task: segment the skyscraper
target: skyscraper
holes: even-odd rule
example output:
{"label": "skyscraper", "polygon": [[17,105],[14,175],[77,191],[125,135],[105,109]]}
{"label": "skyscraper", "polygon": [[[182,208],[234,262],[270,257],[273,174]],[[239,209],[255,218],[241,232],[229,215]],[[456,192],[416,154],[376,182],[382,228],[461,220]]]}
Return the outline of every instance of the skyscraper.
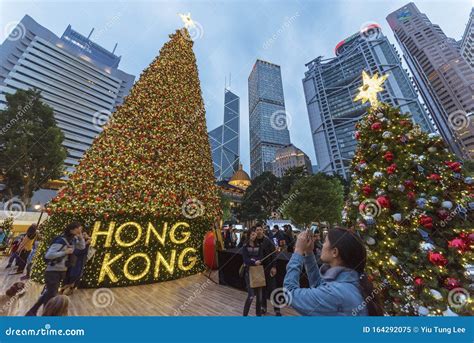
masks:
{"label": "skyscraper", "polygon": [[446,36],[438,25],[432,23],[425,14],[420,12],[414,3],[410,3],[388,15],[387,20],[394,33],[424,101],[442,136],[452,151],[461,158],[474,159],[474,120],[468,116],[474,111],[474,72],[460,53],[458,44],[455,40]]}
{"label": "skyscraper", "polygon": [[471,68],[474,69],[474,8],[472,8],[470,14],[468,22],[464,33],[461,42],[461,54],[465,59]]}
{"label": "skyscraper", "polygon": [[65,136],[64,145],[68,152],[65,164],[68,170],[72,171],[74,167],[100,131],[117,105],[121,104],[133,84],[135,77],[118,69],[120,57],[98,45],[68,26],[61,38],[33,20],[30,16],[26,15],[17,25],[0,47],[0,108],[5,108],[5,94],[14,92],[18,89],[25,89],[35,88],[41,91],[43,101],[53,108],[57,124],[62,130]]}
{"label": "skyscraper", "polygon": [[256,177],[265,171],[272,171],[272,163],[275,158],[275,154],[278,149],[291,143],[288,128],[288,120],[285,106],[280,66],[261,60],[257,60],[253,67],[248,79],[249,109],[250,149],[250,153],[251,175],[252,179]]}
{"label": "skyscraper", "polygon": [[406,72],[401,65],[401,61],[394,47],[382,33],[379,25],[372,24],[342,41],[335,48],[336,57],[325,59],[319,57],[305,65],[308,69],[303,80],[303,85],[312,135],[319,171],[329,174],[338,174],[347,179],[350,163],[354,155],[357,143],[354,136],[355,124],[366,112],[370,105],[353,101],[362,82],[362,71],[367,71],[371,74],[377,73],[390,75],[384,85],[384,90],[379,95],[380,100],[411,114],[414,121],[419,124],[424,131],[433,132],[433,127],[429,117],[420,103],[416,92]]}
{"label": "skyscraper", "polygon": [[225,180],[229,180],[236,171],[238,170],[240,161],[239,152],[239,145],[240,141],[239,137],[240,113],[240,98],[228,89],[225,89],[224,104],[224,124],[214,129],[208,133],[210,142],[213,162],[214,167],[215,177],[218,181]]}

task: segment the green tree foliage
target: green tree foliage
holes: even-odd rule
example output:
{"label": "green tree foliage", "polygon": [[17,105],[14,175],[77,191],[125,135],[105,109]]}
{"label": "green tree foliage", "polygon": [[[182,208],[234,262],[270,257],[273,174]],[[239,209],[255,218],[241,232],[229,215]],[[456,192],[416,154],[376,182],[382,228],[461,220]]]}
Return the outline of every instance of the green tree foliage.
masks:
{"label": "green tree foliage", "polygon": [[19,90],[14,94],[6,94],[7,106],[5,110],[0,111],[0,169],[4,178],[3,182],[6,186],[4,193],[7,198],[19,197],[25,205],[29,206],[33,192],[41,188],[48,180],[57,179],[63,175],[63,164],[66,157],[66,149],[62,146],[63,134],[56,124],[52,108],[42,102],[40,92],[35,90]]}
{"label": "green tree foliage", "polygon": [[311,222],[321,222],[325,221],[331,224],[341,222],[341,214],[343,206],[343,187],[340,181],[336,178],[328,177],[321,173],[319,173],[308,177],[300,179],[291,190],[292,200],[284,207],[284,214],[290,218],[296,224],[308,227]]}
{"label": "green tree foliage", "polygon": [[251,186],[247,188],[241,203],[238,209],[238,216],[240,221],[247,221],[258,220],[260,221],[268,219],[271,215],[282,203],[282,196],[280,190],[280,182],[278,178],[270,172],[264,172],[253,180]]}
{"label": "green tree foliage", "polygon": [[280,181],[280,190],[282,195],[288,196],[290,193],[291,189],[297,181],[309,175],[304,166],[300,166],[298,167],[294,167],[287,170],[283,176]]}

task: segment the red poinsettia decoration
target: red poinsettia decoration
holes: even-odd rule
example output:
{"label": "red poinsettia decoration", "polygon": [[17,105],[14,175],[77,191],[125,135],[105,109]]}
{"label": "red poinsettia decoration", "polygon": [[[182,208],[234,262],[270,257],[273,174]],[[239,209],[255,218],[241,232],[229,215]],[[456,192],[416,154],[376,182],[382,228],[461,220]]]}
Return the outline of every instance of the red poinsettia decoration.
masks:
{"label": "red poinsettia decoration", "polygon": [[384,195],[382,196],[378,196],[376,200],[382,208],[389,208],[390,206],[390,198],[388,196]]}
{"label": "red poinsettia decoration", "polygon": [[421,215],[419,219],[419,224],[423,226],[423,227],[428,229],[432,229],[433,225],[433,219],[429,216],[425,215]]}
{"label": "red poinsettia decoration", "polygon": [[448,242],[448,246],[449,248],[453,248],[458,250],[461,252],[463,252],[467,250],[468,246],[466,243],[466,241],[460,237],[458,237]]}
{"label": "red poinsettia decoration", "polygon": [[454,172],[458,173],[461,172],[462,164],[459,162],[450,161],[446,161],[445,164],[446,165]]}
{"label": "red poinsettia decoration", "polygon": [[395,173],[396,169],[397,169],[397,165],[395,164],[391,164],[390,166],[386,168],[386,170],[387,174],[391,174]]}
{"label": "red poinsettia decoration", "polygon": [[443,254],[438,252],[434,252],[431,251],[428,253],[428,257],[429,261],[435,265],[440,266],[444,266],[448,263],[447,259],[443,256]]}

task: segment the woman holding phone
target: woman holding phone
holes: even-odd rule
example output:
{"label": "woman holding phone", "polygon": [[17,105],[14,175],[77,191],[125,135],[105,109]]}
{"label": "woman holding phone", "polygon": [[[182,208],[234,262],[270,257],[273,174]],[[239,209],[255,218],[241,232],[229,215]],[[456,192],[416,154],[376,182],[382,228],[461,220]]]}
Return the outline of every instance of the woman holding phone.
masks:
{"label": "woman holding phone", "polygon": [[249,234],[247,242],[243,245],[243,249],[244,273],[245,279],[248,295],[244,305],[243,316],[248,316],[249,310],[255,296],[256,296],[256,315],[261,317],[262,297],[262,288],[251,288],[250,284],[250,280],[249,271],[250,266],[256,266],[261,265],[262,256],[262,252],[259,246],[256,241],[257,237],[256,229],[253,227],[249,230]]}
{"label": "woman holding phone", "polygon": [[[353,315],[364,316],[368,315],[372,316],[383,315],[382,308],[378,301],[372,285],[364,271],[366,263],[366,250],[364,244],[352,231],[342,228],[335,228],[329,230],[323,245],[321,255],[322,267],[318,268],[313,251],[314,247],[314,239],[311,231],[307,230],[298,235],[295,247],[295,252],[292,256],[287,266],[287,271],[284,281],[284,286],[287,290],[291,304],[300,314],[310,316],[348,316]],[[309,280],[310,288],[300,288],[299,281],[303,263]]]}

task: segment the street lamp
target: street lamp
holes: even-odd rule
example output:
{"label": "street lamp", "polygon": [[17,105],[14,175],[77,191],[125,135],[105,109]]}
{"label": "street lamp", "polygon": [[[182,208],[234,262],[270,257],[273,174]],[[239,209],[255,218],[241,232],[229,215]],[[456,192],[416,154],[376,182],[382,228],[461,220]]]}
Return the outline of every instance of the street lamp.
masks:
{"label": "street lamp", "polygon": [[42,204],[38,202],[38,203],[34,205],[34,209],[37,211],[40,211],[42,207],[41,205]]}

